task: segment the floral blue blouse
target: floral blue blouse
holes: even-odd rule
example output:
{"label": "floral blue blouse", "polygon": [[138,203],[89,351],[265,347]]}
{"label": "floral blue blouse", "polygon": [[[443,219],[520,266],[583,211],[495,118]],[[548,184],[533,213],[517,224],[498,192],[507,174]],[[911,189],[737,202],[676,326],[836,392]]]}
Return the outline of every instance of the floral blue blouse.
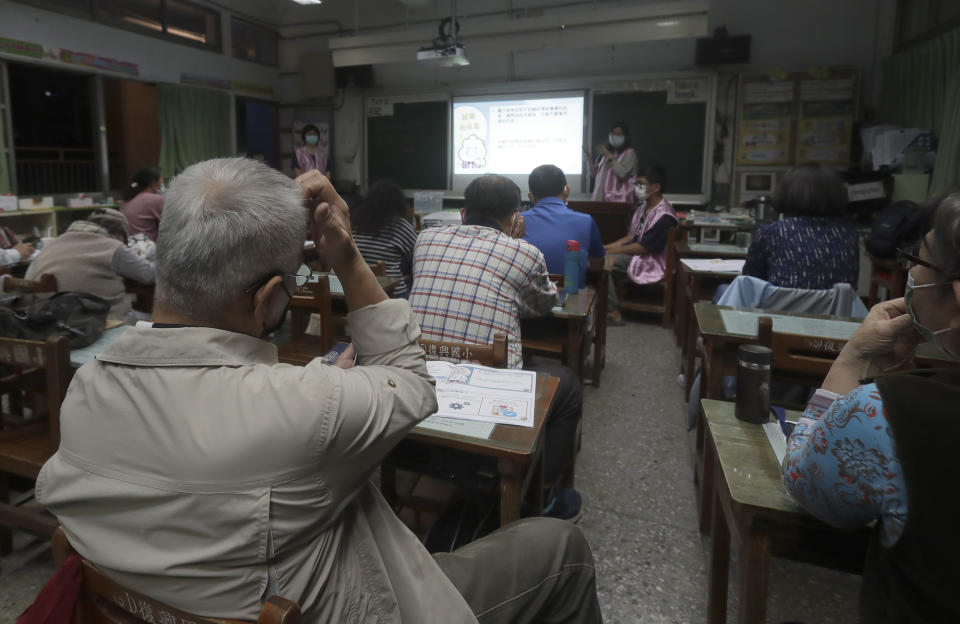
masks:
{"label": "floral blue blouse", "polygon": [[870,383],[859,387],[842,398],[820,389],[814,394],[788,441],[784,466],[783,483],[794,498],[813,515],[833,525],[844,528],[857,528],[875,520],[880,520],[881,544],[891,547],[902,534],[907,518],[906,486],[877,384]]}
{"label": "floral blue blouse", "polygon": [[809,289],[830,289],[837,283],[848,283],[856,290],[859,276],[859,235],[854,222],[840,218],[795,216],[785,218],[780,221],[758,228],[753,236],[742,273],[765,280],[778,287]]}

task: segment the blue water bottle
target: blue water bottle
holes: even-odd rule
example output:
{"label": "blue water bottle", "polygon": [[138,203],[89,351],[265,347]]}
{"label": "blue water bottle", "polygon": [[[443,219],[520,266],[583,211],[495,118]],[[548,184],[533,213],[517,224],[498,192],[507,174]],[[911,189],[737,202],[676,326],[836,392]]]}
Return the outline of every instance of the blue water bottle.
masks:
{"label": "blue water bottle", "polygon": [[574,294],[578,292],[579,288],[581,265],[581,253],[579,241],[569,239],[566,243],[566,248],[564,262],[564,292],[570,294]]}

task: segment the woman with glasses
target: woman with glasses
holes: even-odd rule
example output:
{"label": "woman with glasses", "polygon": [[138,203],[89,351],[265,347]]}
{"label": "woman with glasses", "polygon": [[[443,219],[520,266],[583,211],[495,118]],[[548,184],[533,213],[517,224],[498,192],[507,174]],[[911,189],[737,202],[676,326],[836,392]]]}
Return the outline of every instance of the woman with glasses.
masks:
{"label": "woman with glasses", "polygon": [[612,126],[605,143],[598,144],[595,148],[595,160],[591,159],[591,155],[584,149],[585,156],[595,180],[592,201],[623,202],[632,204],[634,179],[638,171],[638,157],[631,145],[629,134],[626,124],[622,122],[615,122]]}
{"label": "woman with glasses", "polygon": [[805,164],[793,168],[785,174],[775,193],[774,207],[784,215],[782,220],[758,228],[754,233],[741,274],[759,278],[779,287],[806,289],[829,289],[838,283],[848,283],[856,290],[859,276],[859,235],[854,221],[843,217],[847,204],[847,192],[839,175],[831,168],[818,164]]}
{"label": "woman with glasses", "polygon": [[960,603],[955,598],[956,562],[960,557],[960,536],[955,527],[959,507],[954,488],[960,477],[960,464],[955,461],[957,440],[960,435],[960,369],[955,367],[888,373],[893,368],[907,368],[917,343],[932,342],[947,362],[960,360],[960,192],[946,197],[937,207],[933,228],[915,249],[898,251],[901,261],[909,270],[905,297],[876,305],[844,347],[789,438],[783,481],[788,490],[808,511],[828,523],[845,529],[872,526],[860,600],[861,622],[960,622]]}

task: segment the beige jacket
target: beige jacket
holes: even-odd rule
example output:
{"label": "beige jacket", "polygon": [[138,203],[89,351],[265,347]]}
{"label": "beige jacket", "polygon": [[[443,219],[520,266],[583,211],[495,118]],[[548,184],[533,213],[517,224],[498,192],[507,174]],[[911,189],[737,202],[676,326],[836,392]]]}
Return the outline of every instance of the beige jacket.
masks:
{"label": "beige jacket", "polygon": [[62,408],[60,449],[44,466],[37,481],[36,497],[56,514],[75,548],[119,582],[181,609],[203,615],[253,620],[266,596],[278,594],[300,603],[309,622],[476,622],[467,604],[412,533],[404,527],[368,479],[383,457],[416,423],[436,410],[435,391],[416,340],[420,332],[406,301],[391,300],[350,313],[349,321],[361,366],[348,371],[314,362],[304,368],[278,364],[275,346],[250,336],[206,328],[132,328],[75,374]]}

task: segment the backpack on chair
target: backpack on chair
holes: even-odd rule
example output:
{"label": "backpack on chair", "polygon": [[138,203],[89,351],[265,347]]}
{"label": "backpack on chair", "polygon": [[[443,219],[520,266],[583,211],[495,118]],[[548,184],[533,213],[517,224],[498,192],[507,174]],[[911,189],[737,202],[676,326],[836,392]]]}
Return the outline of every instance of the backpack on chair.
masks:
{"label": "backpack on chair", "polygon": [[894,203],[881,210],[871,226],[871,231],[865,242],[866,250],[876,258],[885,259],[894,259],[896,255],[896,249],[902,241],[911,241],[919,239],[923,234],[924,226],[927,222],[928,210],[911,201],[903,200]]}

